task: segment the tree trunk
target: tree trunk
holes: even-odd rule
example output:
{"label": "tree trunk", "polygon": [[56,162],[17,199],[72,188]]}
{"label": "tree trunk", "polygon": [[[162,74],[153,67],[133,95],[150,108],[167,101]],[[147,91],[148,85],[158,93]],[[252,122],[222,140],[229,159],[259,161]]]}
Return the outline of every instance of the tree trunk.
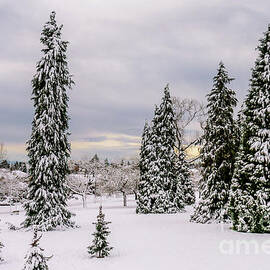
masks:
{"label": "tree trunk", "polygon": [[123,196],[123,204],[125,208],[127,205],[127,197],[125,192],[122,192]]}
{"label": "tree trunk", "polygon": [[82,195],[83,208],[87,208],[87,200],[86,195]]}
{"label": "tree trunk", "polygon": [[137,200],[137,192],[135,191],[133,191],[135,196],[135,200]]}

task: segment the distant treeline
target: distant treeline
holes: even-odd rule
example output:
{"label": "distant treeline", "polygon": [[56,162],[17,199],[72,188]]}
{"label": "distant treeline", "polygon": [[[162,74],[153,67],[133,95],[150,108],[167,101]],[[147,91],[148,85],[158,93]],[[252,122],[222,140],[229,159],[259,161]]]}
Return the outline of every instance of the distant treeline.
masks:
{"label": "distant treeline", "polygon": [[5,159],[4,160],[0,160],[0,169],[3,169],[18,170],[22,171],[26,173],[27,171],[27,169],[26,162],[18,162],[20,161],[11,162]]}

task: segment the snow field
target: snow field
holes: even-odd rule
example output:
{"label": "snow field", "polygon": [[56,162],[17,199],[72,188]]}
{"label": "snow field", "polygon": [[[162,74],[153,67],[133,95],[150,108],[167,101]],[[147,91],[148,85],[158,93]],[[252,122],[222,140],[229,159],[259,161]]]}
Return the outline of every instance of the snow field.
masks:
{"label": "snow field", "polygon": [[[184,213],[165,215],[139,215],[135,214],[135,200],[129,196],[128,207],[122,207],[122,198],[116,198],[104,199],[102,203],[105,220],[113,222],[109,225],[112,234],[108,237],[110,245],[114,247],[110,257],[102,259],[90,258],[86,248],[91,243],[94,226],[92,222],[96,221],[96,217],[98,213],[99,202],[94,202],[93,198],[89,198],[87,210],[81,207],[81,201],[71,202],[70,210],[77,215],[74,219],[79,228],[62,231],[45,232],[40,242],[40,246],[45,249],[45,255],[49,256],[53,254],[53,258],[48,263],[50,270],[84,270],[88,269],[101,270],[120,270],[124,269],[135,270],[183,269],[188,270],[214,270],[253,269],[264,270],[269,269],[269,255],[261,250],[257,253],[252,248],[248,255],[243,247],[238,255],[235,248],[233,254],[228,254],[230,246],[240,240],[250,244],[255,241],[260,248],[269,239],[269,235],[249,234],[235,232],[229,229],[229,225],[189,223],[189,218],[192,211],[192,206]],[[24,218],[24,214],[12,215],[2,212],[0,207],[1,231],[0,238],[5,245],[3,256],[6,261],[0,265],[0,269],[9,270],[22,269],[25,256],[34,233],[27,231],[9,231],[5,222],[10,222],[17,226]],[[227,254],[223,254],[220,249],[220,243],[224,243],[223,248]]]}

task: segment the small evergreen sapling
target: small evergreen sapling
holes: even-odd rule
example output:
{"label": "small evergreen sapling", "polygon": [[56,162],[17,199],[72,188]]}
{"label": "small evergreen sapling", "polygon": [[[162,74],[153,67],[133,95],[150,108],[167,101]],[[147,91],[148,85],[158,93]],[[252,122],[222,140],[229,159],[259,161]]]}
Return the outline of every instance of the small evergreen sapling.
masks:
{"label": "small evergreen sapling", "polygon": [[42,249],[39,245],[39,240],[41,239],[42,235],[38,236],[37,231],[35,228],[33,238],[30,249],[29,250],[25,257],[25,263],[23,269],[24,270],[47,270],[49,269],[47,263],[47,261],[52,257],[45,257],[43,253],[44,249]]}
{"label": "small evergreen sapling", "polygon": [[99,214],[97,217],[97,222],[92,223],[96,225],[96,231],[92,234],[94,237],[93,241],[91,246],[88,247],[88,253],[99,258],[103,258],[109,256],[110,252],[113,248],[109,246],[109,244],[107,241],[107,237],[110,233],[109,229],[107,225],[112,222],[106,222],[104,218],[105,218],[105,216],[102,212],[102,206],[100,206],[99,210]]}

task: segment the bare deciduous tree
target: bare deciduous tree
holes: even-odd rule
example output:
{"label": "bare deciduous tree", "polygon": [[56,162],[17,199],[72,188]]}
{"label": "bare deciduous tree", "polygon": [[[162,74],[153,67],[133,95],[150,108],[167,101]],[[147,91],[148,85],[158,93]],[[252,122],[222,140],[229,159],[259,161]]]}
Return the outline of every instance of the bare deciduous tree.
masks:
{"label": "bare deciduous tree", "polygon": [[70,170],[72,173],[67,178],[67,186],[71,193],[81,196],[84,208],[88,207],[87,206],[87,196],[94,194],[95,196],[100,193],[98,192],[99,186],[100,178],[106,178],[108,174],[107,173],[107,169],[105,165],[98,160],[94,159],[88,159],[84,159],[76,162],[71,160],[69,163]]}
{"label": "bare deciduous tree", "polygon": [[127,207],[127,195],[134,193],[136,197],[138,178],[139,180],[139,170],[138,165],[135,161],[131,162],[126,162],[106,164],[94,159],[84,159],[86,160],[75,161],[70,161],[70,169],[73,173],[67,177],[67,185],[71,193],[81,196],[83,201],[83,207],[87,206],[86,202],[87,196],[94,194],[95,196],[106,195],[104,194],[111,195],[117,193],[121,193],[123,197],[123,205]]}
{"label": "bare deciduous tree", "polygon": [[[175,112],[176,120],[178,146],[177,144],[178,149],[182,145],[184,138],[185,134],[185,130],[193,123],[197,122],[197,123],[202,130],[204,122],[205,121],[206,111],[206,106],[201,102],[197,100],[189,98],[183,99],[177,97],[173,97],[172,100]],[[198,129],[191,140],[186,140],[188,143],[183,150],[185,150],[196,143],[198,141],[200,133]]]}
{"label": "bare deciduous tree", "polygon": [[0,143],[0,160],[2,160],[6,159],[7,155],[7,151],[5,146],[4,143]]}
{"label": "bare deciduous tree", "polygon": [[70,174],[67,178],[67,186],[71,193],[82,197],[83,208],[86,208],[87,206],[87,195],[90,195],[94,193],[94,185],[93,187],[94,180],[92,176],[91,175],[81,174]]}
{"label": "bare deciduous tree", "polygon": [[136,194],[137,184],[139,177],[139,170],[137,165],[136,164],[126,165],[116,164],[112,164],[109,168],[109,172],[110,178],[109,176],[107,183],[106,181],[102,187],[102,189],[103,193],[107,193],[111,194],[120,192],[121,194],[122,192],[123,200],[123,207],[127,206],[127,195],[132,193]]}
{"label": "bare deciduous tree", "polygon": [[0,200],[8,199],[7,200],[7,204],[12,204],[18,202],[22,202],[25,196],[25,191],[27,187],[28,175],[25,173],[18,171],[11,171],[6,169],[2,169],[1,171],[0,169]]}

